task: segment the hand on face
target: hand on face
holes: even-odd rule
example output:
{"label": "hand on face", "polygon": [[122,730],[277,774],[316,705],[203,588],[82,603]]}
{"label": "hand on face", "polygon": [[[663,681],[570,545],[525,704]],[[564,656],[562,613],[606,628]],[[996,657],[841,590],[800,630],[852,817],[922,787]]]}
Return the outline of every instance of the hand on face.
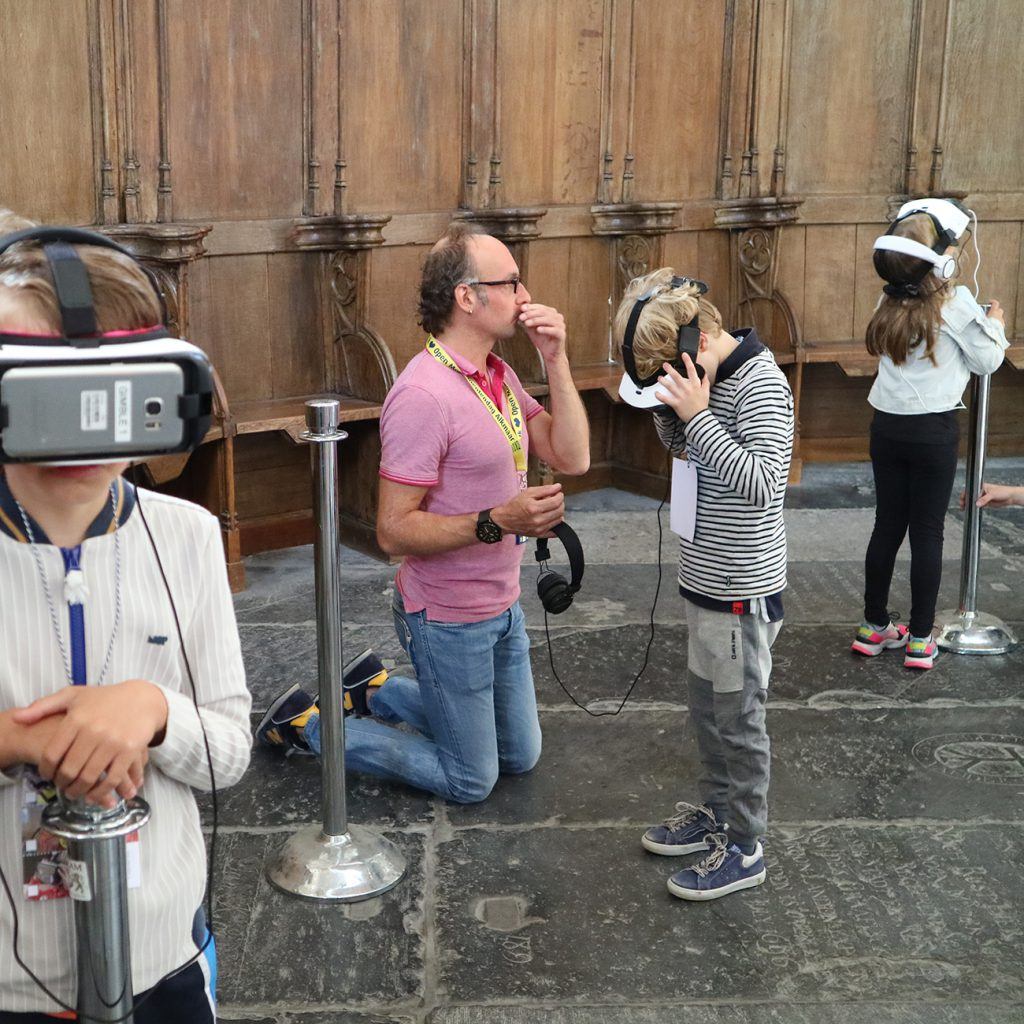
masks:
{"label": "hand on face", "polygon": [[165,730],[168,711],[166,700],[157,687],[143,680],[130,680],[119,684],[107,686],[70,686],[14,712],[11,718],[20,725],[31,726],[55,719],[58,725],[43,737],[34,760],[42,777],[53,781],[66,796],[73,799],[84,797],[89,802],[109,807],[116,805],[116,794],[125,799],[133,797],[141,784],[149,746]]}
{"label": "hand on face", "polygon": [[666,373],[658,379],[659,389],[654,396],[674,410],[680,419],[687,422],[700,412],[708,408],[710,392],[710,381],[707,375],[701,380],[689,355],[684,353],[682,358],[686,373],[685,378],[667,362],[662,365]]}
{"label": "hand on face", "polygon": [[529,302],[523,304],[520,308],[518,319],[532,344],[537,348],[545,362],[550,362],[565,354],[566,330],[564,316],[554,308],[535,303]]}

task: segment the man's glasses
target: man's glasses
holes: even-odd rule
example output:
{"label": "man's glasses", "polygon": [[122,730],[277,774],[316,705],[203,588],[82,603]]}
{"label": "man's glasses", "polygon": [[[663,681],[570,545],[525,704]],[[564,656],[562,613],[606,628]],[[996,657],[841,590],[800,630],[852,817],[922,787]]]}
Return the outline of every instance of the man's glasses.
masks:
{"label": "man's glasses", "polygon": [[511,285],[513,296],[522,282],[520,275],[514,275],[507,279],[493,281],[469,280],[461,283],[471,286],[496,286]]}

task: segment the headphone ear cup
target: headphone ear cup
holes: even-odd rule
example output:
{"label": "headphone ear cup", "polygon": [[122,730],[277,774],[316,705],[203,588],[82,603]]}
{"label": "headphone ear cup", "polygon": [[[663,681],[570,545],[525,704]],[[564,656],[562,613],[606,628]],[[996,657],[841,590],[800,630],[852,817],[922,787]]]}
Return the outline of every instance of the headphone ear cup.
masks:
{"label": "headphone ear cup", "polygon": [[949,280],[955,275],[957,266],[955,258],[951,256],[946,256],[937,264],[933,268],[933,273],[942,280]]}
{"label": "headphone ear cup", "polygon": [[551,570],[543,570],[538,577],[537,588],[538,597],[546,611],[551,614],[560,614],[569,608],[574,598],[569,584],[563,576]]}

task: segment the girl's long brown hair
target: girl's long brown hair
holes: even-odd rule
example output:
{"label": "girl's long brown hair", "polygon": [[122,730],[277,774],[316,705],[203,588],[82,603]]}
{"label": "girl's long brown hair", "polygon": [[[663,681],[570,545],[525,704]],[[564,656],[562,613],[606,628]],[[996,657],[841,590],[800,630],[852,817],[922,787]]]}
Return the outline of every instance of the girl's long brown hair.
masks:
{"label": "girl's long brown hair", "polygon": [[[888,355],[897,366],[905,363],[911,350],[923,341],[925,346],[925,356],[935,365],[934,349],[941,323],[941,310],[952,286],[930,272],[930,264],[916,257],[888,250],[875,250],[873,259],[877,273],[898,292],[907,285],[918,294],[884,294],[866,330],[866,349],[873,356]],[[923,214],[914,214],[897,224],[892,233],[932,247],[938,238],[931,218]]]}

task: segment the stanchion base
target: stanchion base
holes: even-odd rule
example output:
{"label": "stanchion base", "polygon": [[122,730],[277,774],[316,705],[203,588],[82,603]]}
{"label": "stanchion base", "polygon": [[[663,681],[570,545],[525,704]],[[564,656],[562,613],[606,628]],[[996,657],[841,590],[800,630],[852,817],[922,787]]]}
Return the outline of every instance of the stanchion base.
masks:
{"label": "stanchion base", "polygon": [[939,648],[957,654],[995,655],[1007,653],[1016,646],[1017,640],[1012,630],[1004,623],[994,616],[982,613],[966,613],[955,610],[940,612],[939,621],[945,624],[936,639]]}
{"label": "stanchion base", "polygon": [[396,886],[406,873],[405,858],[392,842],[359,826],[350,826],[348,832],[341,836],[327,836],[318,824],[293,834],[267,868],[267,879],[280,890],[311,900],[355,902],[381,895]]}

